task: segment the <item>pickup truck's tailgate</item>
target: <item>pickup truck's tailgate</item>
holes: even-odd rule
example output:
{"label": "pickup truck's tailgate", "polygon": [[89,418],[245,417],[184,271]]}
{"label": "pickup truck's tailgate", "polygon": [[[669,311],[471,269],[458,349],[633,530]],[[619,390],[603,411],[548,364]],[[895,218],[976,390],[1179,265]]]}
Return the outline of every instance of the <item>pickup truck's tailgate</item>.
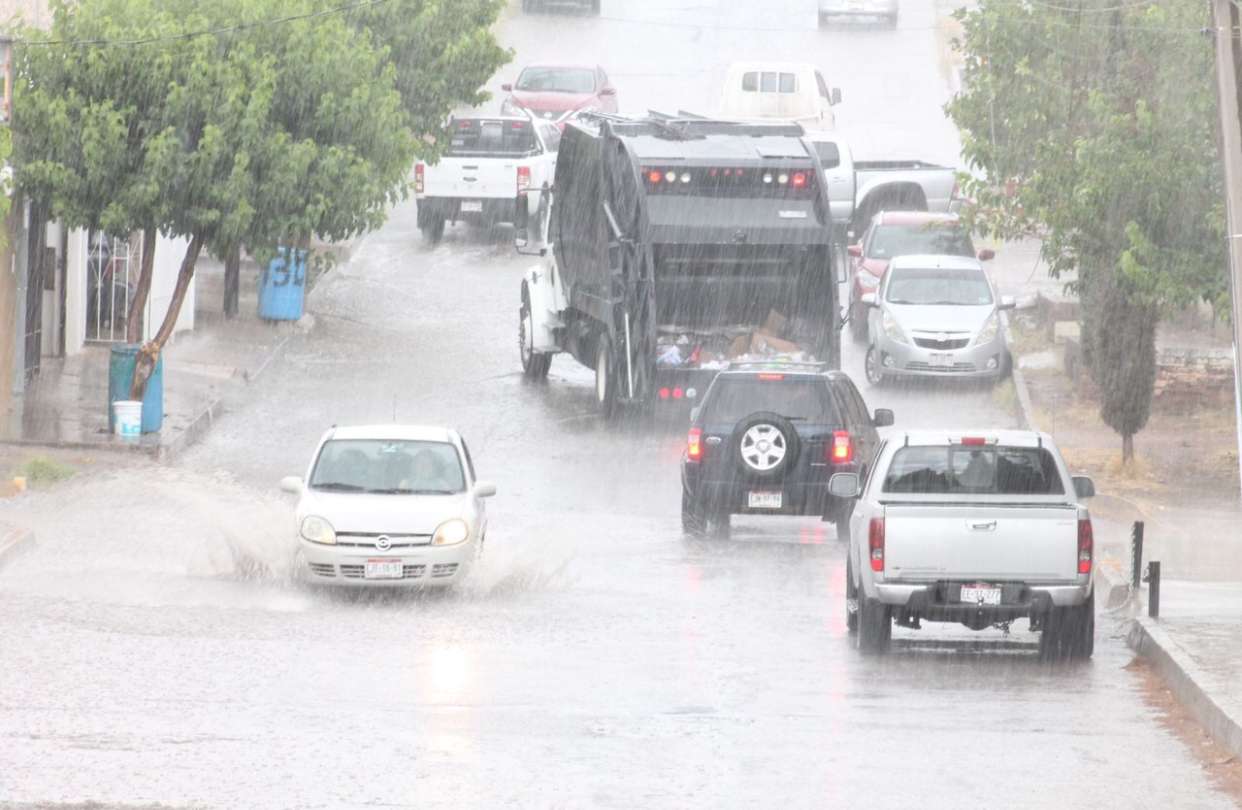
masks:
{"label": "pickup truck's tailgate", "polygon": [[479,157],[443,157],[438,164],[425,168],[425,196],[473,199],[497,198],[510,199],[517,197],[517,167],[522,162],[519,158]]}
{"label": "pickup truck's tailgate", "polygon": [[1068,581],[1077,577],[1077,511],[1075,507],[1048,507],[891,505],[885,509],[885,579],[919,580],[966,579],[1025,581]]}

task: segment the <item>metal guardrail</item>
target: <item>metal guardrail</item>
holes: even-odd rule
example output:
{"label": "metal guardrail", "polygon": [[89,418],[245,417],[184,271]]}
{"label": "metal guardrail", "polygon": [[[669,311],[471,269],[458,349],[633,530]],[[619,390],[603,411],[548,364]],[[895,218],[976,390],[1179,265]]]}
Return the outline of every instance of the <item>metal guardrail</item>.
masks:
{"label": "metal guardrail", "polygon": [[1133,593],[1137,593],[1141,585],[1142,577],[1142,562],[1145,525],[1143,521],[1136,521],[1133,525],[1131,535],[1130,550],[1131,572],[1131,584]]}
{"label": "metal guardrail", "polygon": [[1161,567],[1160,561],[1152,561],[1148,563],[1146,576],[1144,578],[1148,585],[1148,615],[1152,618],[1158,618],[1160,605]]}

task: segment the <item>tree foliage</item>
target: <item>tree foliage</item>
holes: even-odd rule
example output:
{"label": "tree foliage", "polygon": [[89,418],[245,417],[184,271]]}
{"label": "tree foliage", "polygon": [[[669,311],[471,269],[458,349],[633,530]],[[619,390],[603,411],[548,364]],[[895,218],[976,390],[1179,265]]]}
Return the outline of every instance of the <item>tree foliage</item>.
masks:
{"label": "tree foliage", "polygon": [[1128,457],[1133,435],[1146,424],[1155,380],[1155,324],[1162,313],[1203,300],[1222,310],[1228,305],[1223,185],[1218,155],[1211,43],[1201,32],[1210,22],[1203,4],[1080,0],[1058,5],[981,0],[975,10],[958,12],[964,28],[965,88],[946,108],[962,132],[964,156],[975,173],[964,184],[977,205],[970,214],[977,228],[1000,238],[1038,237],[1052,275],[1075,274],[1070,286],[1080,294],[1085,359],[1102,391],[1102,417],[1123,436]]}
{"label": "tree foliage", "polygon": [[380,226],[390,205],[406,193],[406,177],[422,136],[437,134],[453,105],[479,100],[479,87],[505,58],[488,30],[500,7],[496,0],[402,0],[370,6],[370,12],[347,13],[321,0],[63,0],[56,5],[49,33],[25,32],[31,44],[22,47],[16,109],[18,182],[70,225],[123,234],[142,229],[188,240],[171,305],[155,338],[141,352],[132,394],[139,398],[150,370],[174,326],[203,248],[225,257],[244,245],[258,254],[282,244],[305,244],[313,236],[339,241]]}

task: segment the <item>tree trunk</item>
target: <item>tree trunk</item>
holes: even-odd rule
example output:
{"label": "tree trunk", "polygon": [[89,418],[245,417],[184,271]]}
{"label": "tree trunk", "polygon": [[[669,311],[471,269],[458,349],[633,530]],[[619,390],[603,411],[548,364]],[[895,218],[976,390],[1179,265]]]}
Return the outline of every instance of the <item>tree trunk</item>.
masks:
{"label": "tree trunk", "polygon": [[197,259],[205,242],[202,234],[195,234],[189,244],[182,262],[171,302],[160,328],[154,338],[143,346],[138,352],[130,395],[131,400],[140,401],[143,397],[148,379],[153,371],[162,349],[172,334],[181,309],[193,278]]}
{"label": "tree trunk", "polygon": [[226,318],[235,318],[239,312],[240,274],[240,247],[234,247],[228,251],[225,257],[224,272],[224,289],[223,312]]}
{"label": "tree trunk", "polygon": [[1134,435],[1125,435],[1123,438],[1123,451],[1122,462],[1123,466],[1128,466],[1134,461]]}
{"label": "tree trunk", "polygon": [[143,314],[145,309],[152,281],[154,256],[158,234],[158,230],[153,225],[143,228],[143,233],[140,274],[127,317],[127,343],[139,343],[142,339]]}

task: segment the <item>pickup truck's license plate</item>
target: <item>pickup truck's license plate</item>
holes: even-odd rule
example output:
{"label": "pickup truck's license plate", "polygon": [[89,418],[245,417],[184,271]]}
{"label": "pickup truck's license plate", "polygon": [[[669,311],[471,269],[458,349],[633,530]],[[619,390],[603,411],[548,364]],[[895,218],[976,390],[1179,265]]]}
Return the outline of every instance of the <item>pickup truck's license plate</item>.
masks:
{"label": "pickup truck's license plate", "polygon": [[468,201],[461,201],[460,210],[463,212],[472,213],[481,213],[483,209],[483,205],[482,201]]}
{"label": "pickup truck's license plate", "polygon": [[403,564],[401,560],[368,560],[365,564],[364,575],[366,579],[403,579]]}
{"label": "pickup truck's license plate", "polygon": [[943,368],[953,367],[953,355],[945,353],[932,353],[929,357],[929,363],[932,367]]}
{"label": "pickup truck's license plate", "polygon": [[780,509],[783,505],[783,492],[752,492],[748,492],[748,507],[754,509]]}
{"label": "pickup truck's license plate", "polygon": [[1001,603],[1002,592],[1000,588],[988,587],[964,587],[961,588],[960,599],[961,603],[980,604],[998,607]]}

